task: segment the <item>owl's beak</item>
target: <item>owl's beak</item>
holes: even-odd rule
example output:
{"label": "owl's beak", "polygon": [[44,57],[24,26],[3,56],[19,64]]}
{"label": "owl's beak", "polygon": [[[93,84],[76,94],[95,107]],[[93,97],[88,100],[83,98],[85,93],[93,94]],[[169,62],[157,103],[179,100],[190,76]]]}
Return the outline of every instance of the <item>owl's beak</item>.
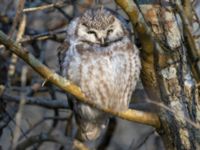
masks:
{"label": "owl's beak", "polygon": [[100,40],[102,46],[103,44],[104,46],[105,41],[106,40],[102,37]]}

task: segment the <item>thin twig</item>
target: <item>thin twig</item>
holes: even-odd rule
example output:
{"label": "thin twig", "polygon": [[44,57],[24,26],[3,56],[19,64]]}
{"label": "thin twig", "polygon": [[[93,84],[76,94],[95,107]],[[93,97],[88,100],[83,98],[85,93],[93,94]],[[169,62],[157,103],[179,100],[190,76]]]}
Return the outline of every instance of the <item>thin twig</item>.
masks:
{"label": "thin twig", "polygon": [[50,31],[46,32],[31,36],[25,38],[20,40],[19,42],[21,43],[25,43],[30,42],[36,40],[42,40],[53,39],[57,41],[62,41],[65,39],[60,39],[56,36],[59,34],[67,33],[66,32],[66,30],[58,30],[54,31]]}
{"label": "thin twig", "polygon": [[[8,73],[9,77],[12,78],[15,73],[16,69],[16,65],[18,58],[15,54],[12,54],[11,58],[11,62],[9,66]],[[26,24],[26,17],[24,14],[21,23],[20,21],[19,29],[18,31],[16,40],[17,42],[20,41],[25,32]]]}
{"label": "thin twig", "polygon": [[166,110],[172,113],[177,115],[178,117],[182,118],[188,123],[192,126],[197,129],[200,129],[200,124],[196,123],[189,118],[185,116],[183,116],[181,115],[171,108],[164,104],[159,102],[155,102],[151,100],[147,100],[148,103],[151,103],[165,109]]}
{"label": "thin twig", "polygon": [[154,129],[152,130],[153,129],[149,130],[146,134],[146,132],[143,134],[139,140],[140,141],[136,141],[135,143],[135,140],[133,141],[129,148],[129,150],[137,150],[141,148],[149,138],[149,137],[155,133],[155,130]]}
{"label": "thin twig", "polygon": [[[73,17],[67,14],[62,8],[63,7],[55,6],[53,7],[58,10],[69,22]],[[49,4],[50,2],[46,0],[44,0],[44,2]]]}
{"label": "thin twig", "polygon": [[[15,148],[17,144],[18,139],[20,135],[20,128],[22,121],[23,112],[25,103],[25,97],[24,93],[21,93],[20,98],[19,108],[17,113],[16,114],[16,125],[14,133],[13,141],[12,144],[13,148]],[[27,81],[27,66],[23,66],[22,70],[21,79],[21,83],[22,85],[20,86],[24,87]]]}
{"label": "thin twig", "polygon": [[66,6],[66,3],[61,2],[57,2],[57,3],[45,5],[36,7],[28,8],[23,9],[23,12],[26,13],[37,11],[41,11],[47,9],[58,7],[56,8],[60,7],[58,8]]}
{"label": "thin twig", "polygon": [[76,140],[72,140],[71,138],[61,138],[57,136],[53,135],[50,135],[45,133],[41,133],[41,134],[34,136],[29,137],[27,140],[19,144],[16,148],[16,150],[25,150],[29,147],[37,143],[45,142],[49,141],[50,142],[54,142],[60,144],[65,147],[66,146],[73,145],[74,148],[80,150],[88,150],[88,148],[82,143]]}
{"label": "thin twig", "polygon": [[[59,100],[61,99],[53,100],[49,99],[40,97],[36,98],[30,97],[25,97],[25,104],[34,105],[35,105],[46,108],[51,109],[67,109],[69,108],[67,102],[67,100]],[[7,92],[2,95],[2,99],[6,102],[11,102],[20,103],[20,97],[18,96],[13,96],[9,93]]]}
{"label": "thin twig", "polygon": [[69,118],[67,116],[65,117],[45,117],[43,118],[33,125],[32,126],[32,127],[28,129],[28,130],[24,132],[24,134],[19,137],[19,141],[23,139],[22,138],[25,136],[23,135],[29,136],[27,135],[33,131],[33,130],[44,122],[50,120],[54,120],[65,121]]}
{"label": "thin twig", "polygon": [[19,0],[18,3],[16,14],[11,28],[9,32],[9,36],[12,37],[13,37],[17,26],[20,21],[21,21],[22,13],[23,7],[24,9],[25,0]]}

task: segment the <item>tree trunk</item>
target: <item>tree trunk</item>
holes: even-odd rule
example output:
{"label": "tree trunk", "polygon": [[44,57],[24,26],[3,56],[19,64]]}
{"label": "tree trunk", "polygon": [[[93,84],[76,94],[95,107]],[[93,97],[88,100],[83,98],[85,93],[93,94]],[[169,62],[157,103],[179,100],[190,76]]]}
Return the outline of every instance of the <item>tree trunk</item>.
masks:
{"label": "tree trunk", "polygon": [[[161,106],[160,113],[162,127],[159,132],[163,139],[166,149],[170,150],[174,149],[183,150],[189,150],[200,149],[200,125],[199,127],[200,116],[199,93],[196,84],[200,76],[198,70],[198,66],[192,68],[191,61],[193,57],[191,52],[192,48],[189,41],[193,37],[188,37],[188,32],[184,29],[189,27],[183,25],[180,30],[179,25],[175,13],[170,2],[163,0],[156,2],[153,0],[147,2],[143,1],[138,1],[138,4],[144,16],[146,22],[151,27],[152,35],[156,41],[155,48],[153,53],[144,55],[142,50],[142,60],[143,68],[141,76],[145,88],[149,96],[153,100],[157,100],[157,105]],[[193,43],[195,53],[197,54],[196,47],[195,43]],[[182,31],[187,38],[183,39]],[[185,39],[186,45],[183,42]],[[198,60],[200,57],[197,55]],[[181,23],[184,23],[183,19]]]}

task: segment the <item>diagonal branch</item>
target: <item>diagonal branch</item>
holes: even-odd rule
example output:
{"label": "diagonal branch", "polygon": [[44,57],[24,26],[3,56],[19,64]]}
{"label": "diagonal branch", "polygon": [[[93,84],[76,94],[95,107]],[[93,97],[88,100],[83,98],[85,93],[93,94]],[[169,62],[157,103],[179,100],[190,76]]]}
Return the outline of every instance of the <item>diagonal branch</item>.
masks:
{"label": "diagonal branch", "polygon": [[1,31],[0,32],[0,43],[4,45],[7,49],[11,51],[17,55],[33,68],[36,72],[42,76],[45,80],[50,82],[57,86],[66,92],[70,93],[76,97],[79,101],[84,103],[90,105],[90,106],[105,112],[121,118],[127,120],[145,124],[151,125],[158,128],[160,127],[160,124],[159,117],[155,114],[141,111],[128,109],[127,111],[121,112],[117,112],[107,108],[102,107],[98,105],[91,101],[87,101],[87,99],[79,87],[75,85],[66,79],[60,76],[54,72],[44,65],[39,61],[31,54],[26,50],[18,44],[13,41],[6,35]]}
{"label": "diagonal branch", "polygon": [[36,7],[28,8],[23,9],[23,12],[26,13],[37,11],[39,11],[52,8],[58,7],[58,8],[66,6],[68,4],[61,2],[57,2],[57,3],[45,5]]}

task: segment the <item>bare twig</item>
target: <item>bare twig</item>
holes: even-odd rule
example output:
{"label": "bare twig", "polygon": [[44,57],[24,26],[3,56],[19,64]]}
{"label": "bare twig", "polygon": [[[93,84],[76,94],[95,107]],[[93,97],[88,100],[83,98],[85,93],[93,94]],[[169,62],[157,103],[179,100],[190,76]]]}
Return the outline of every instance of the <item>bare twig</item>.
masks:
{"label": "bare twig", "polygon": [[37,143],[48,142],[46,141],[53,142],[60,144],[65,147],[66,146],[73,145],[73,148],[80,150],[88,150],[88,148],[82,143],[76,140],[72,140],[71,138],[61,138],[57,136],[53,135],[50,135],[45,133],[41,133],[41,134],[34,136],[29,137],[27,140],[19,144],[16,148],[16,150],[25,150],[29,147]]}
{"label": "bare twig", "polygon": [[15,108],[11,107],[13,108],[10,107],[6,109],[3,109],[6,111],[3,113],[1,113],[1,119],[2,117],[0,124],[0,129],[2,129],[8,125],[10,121],[13,121],[13,117],[14,118],[16,113],[18,109],[19,108],[13,107]]}
{"label": "bare twig", "polygon": [[[15,75],[16,65],[18,58],[15,54],[12,54],[11,58],[11,62],[9,66],[8,73],[8,74],[10,78],[13,77],[14,73]],[[16,41],[19,41],[22,37],[24,34],[26,26],[26,17],[24,14],[22,21],[20,23],[18,32],[17,36]]]}
{"label": "bare twig", "polygon": [[90,105],[90,106],[105,112],[119,117],[130,121],[134,121],[140,123],[151,125],[158,128],[160,127],[160,123],[159,118],[156,114],[135,110],[128,109],[127,111],[121,112],[117,112],[107,108],[102,107],[98,105],[91,101],[87,101],[87,99],[83,93],[82,92],[80,88],[64,78],[53,72],[36,59],[35,57],[28,52],[24,50],[21,49],[24,49],[10,39],[4,33],[0,31],[0,43],[1,43],[7,47],[7,49],[18,55],[21,58],[28,64],[39,74],[43,77],[45,78],[45,80],[50,82],[62,89],[66,92],[68,92],[75,96],[79,101],[84,103]]}
{"label": "bare twig", "polygon": [[[29,96],[31,96],[35,93],[43,93],[48,92],[48,91],[47,87],[41,87],[37,89],[37,87],[32,87],[35,85],[31,86],[27,86],[23,89],[17,86],[15,86],[9,87],[9,89],[15,92],[27,92],[27,96],[31,95]],[[55,91],[61,93],[66,93],[64,91],[58,88],[55,88]],[[38,84],[37,82],[36,84]]]}
{"label": "bare twig", "polygon": [[28,130],[24,132],[24,134],[19,137],[19,141],[23,139],[22,138],[24,137],[25,134],[26,136],[30,133],[32,132],[30,131],[34,131],[33,130],[44,122],[50,120],[54,120],[65,121],[69,118],[67,116],[65,117],[45,117],[43,118],[33,125],[32,126],[32,127],[28,129]]}
{"label": "bare twig", "polygon": [[[26,25],[26,16],[24,15],[22,15],[22,11],[24,7],[25,1],[26,0],[19,0],[18,3],[18,4],[15,17],[11,28],[9,32],[9,36],[12,38],[15,38],[15,32],[18,24],[20,23],[19,28],[19,30],[17,34],[16,40],[19,41],[22,37],[25,31]],[[7,84],[10,84],[10,81],[15,72],[15,68],[16,68],[15,66],[17,62],[17,56],[14,54],[12,54],[11,61],[8,72],[8,78],[9,76],[8,81],[9,83]]]}
{"label": "bare twig", "polygon": [[[65,12],[62,8],[63,7],[55,6],[53,7],[55,8],[68,20],[70,20],[74,17],[72,17]],[[50,2],[48,0],[44,0],[44,2],[49,4]]]}
{"label": "bare twig", "polygon": [[152,129],[150,130],[146,133],[143,134],[139,140],[140,141],[134,141],[136,140],[133,141],[129,148],[129,150],[137,150],[141,148],[149,138],[149,137],[155,133],[155,131],[156,130]]}
{"label": "bare twig", "polygon": [[151,103],[165,109],[166,110],[173,113],[174,114],[176,114],[179,118],[183,119],[187,122],[192,126],[197,129],[200,129],[200,124],[196,123],[189,118],[185,116],[183,116],[178,113],[173,109],[169,107],[168,106],[163,104],[164,103],[156,102],[155,102],[151,100],[147,100],[147,102]]}
{"label": "bare twig", "polygon": [[193,12],[195,17],[195,20],[198,24],[200,27],[200,20],[198,15],[197,14],[196,10],[193,8]]}
{"label": "bare twig", "polygon": [[18,24],[21,20],[22,15],[22,11],[24,7],[25,1],[26,0],[19,0],[18,3],[16,14],[14,19],[13,24],[10,31],[9,32],[10,37],[14,37],[13,36],[15,32],[13,31],[15,31]]}
{"label": "bare twig", "polygon": [[57,2],[57,3],[45,5],[36,7],[28,8],[23,9],[24,14],[25,13],[37,11],[41,11],[47,9],[53,8],[57,7],[58,8],[66,6],[66,3],[61,2]]}
{"label": "bare twig", "polygon": [[[44,107],[50,109],[57,109],[55,108],[63,109],[67,109],[69,108],[66,100],[54,100],[38,97],[40,98],[26,97],[25,100],[25,104],[34,105],[41,106],[39,107]],[[6,102],[11,102],[20,103],[20,97],[18,96],[13,96],[9,93],[11,92],[6,92],[2,95],[2,99]]]}
{"label": "bare twig", "polygon": [[[19,108],[17,113],[16,114],[16,125],[13,139],[13,143],[12,144],[13,148],[15,148],[17,144],[18,139],[20,135],[20,127],[21,125],[23,112],[25,103],[25,97],[24,93],[21,93],[20,98]],[[23,66],[22,70],[21,79],[21,83],[22,85],[20,86],[24,87],[26,83],[27,79],[27,66]]]}
{"label": "bare twig", "polygon": [[57,41],[63,41],[64,39],[63,40],[58,38],[57,35],[60,34],[64,33],[67,31],[65,30],[58,30],[54,31],[51,31],[35,35],[31,36],[28,37],[20,40],[19,42],[22,43],[30,42],[36,40],[42,40],[53,39]]}

